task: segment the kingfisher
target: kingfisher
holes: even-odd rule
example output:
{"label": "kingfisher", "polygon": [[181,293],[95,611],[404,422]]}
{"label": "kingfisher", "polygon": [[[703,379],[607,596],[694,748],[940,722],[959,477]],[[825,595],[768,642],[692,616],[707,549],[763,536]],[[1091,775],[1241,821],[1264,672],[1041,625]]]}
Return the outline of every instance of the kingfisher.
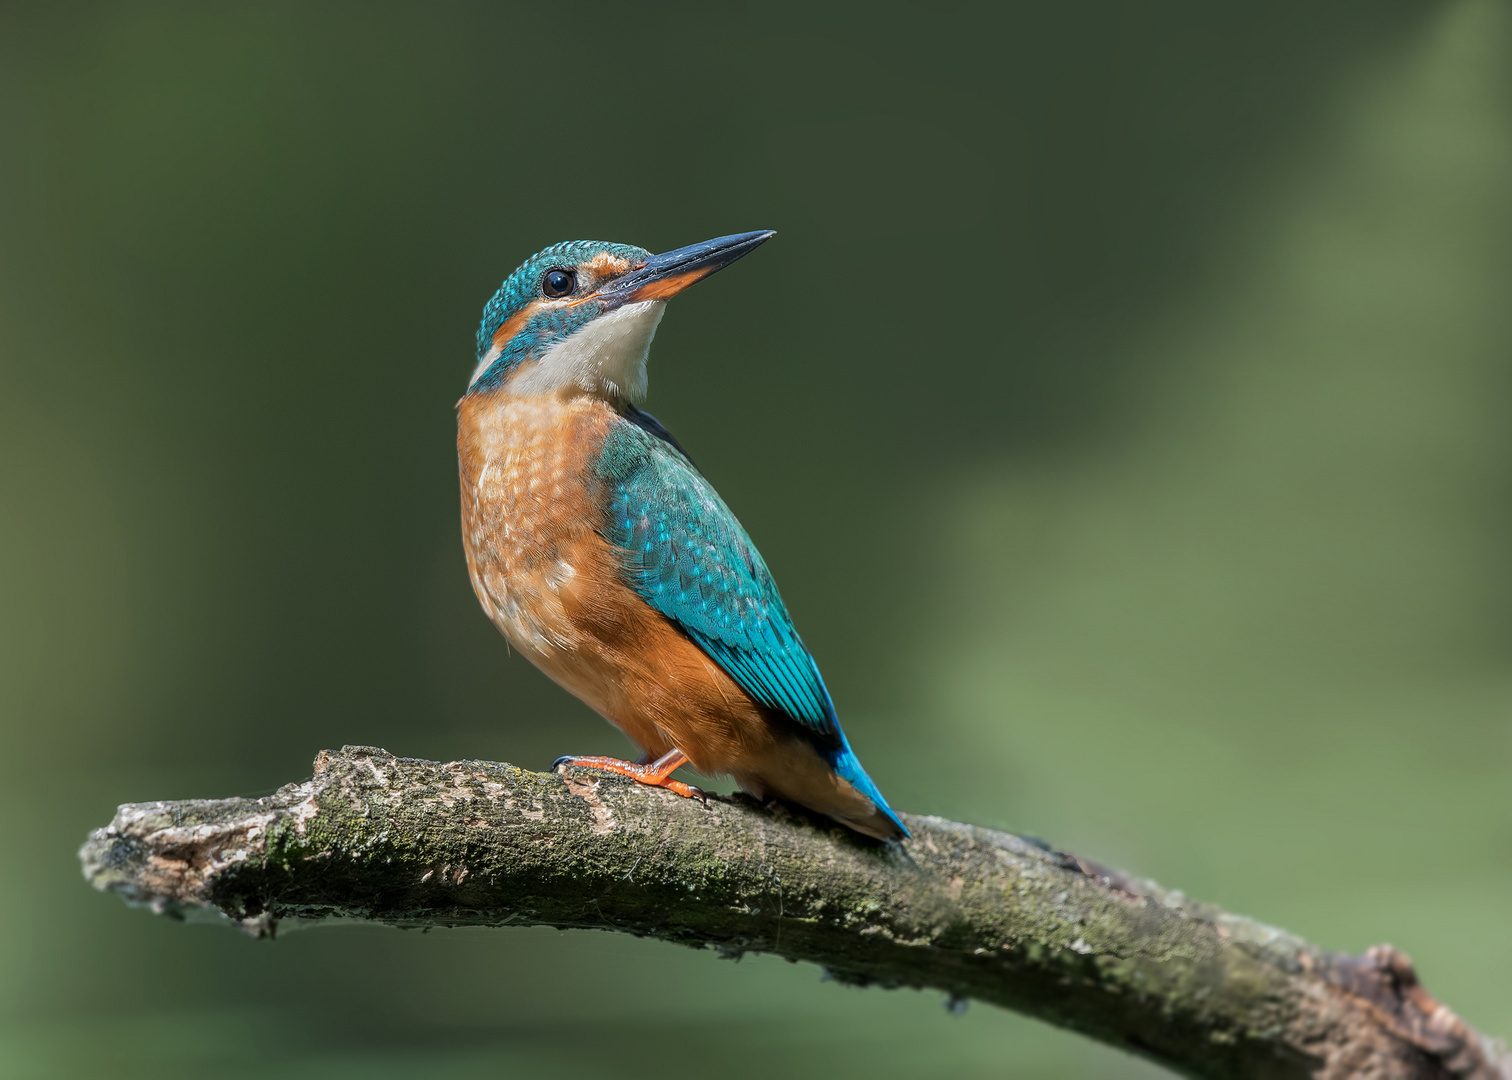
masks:
{"label": "kingfisher", "polygon": [[818,667],[801,639],[767,567],[744,528],[668,429],[638,406],[646,394],[648,349],[670,298],[746,255],[775,234],[766,230],[726,236],[655,255],[635,245],[573,240],[548,247],[519,265],[486,304],[477,334],[477,366],[457,409],[462,531],[471,584],[486,614],[516,651],[622,731],[643,753],[636,763],[599,755],[559,757],[553,769],[577,766],[618,774],[692,798],[703,793],[671,775],[685,764],[705,776],[728,775],[755,797],[791,800],[877,840],[896,840],[909,834],[852,752]]}

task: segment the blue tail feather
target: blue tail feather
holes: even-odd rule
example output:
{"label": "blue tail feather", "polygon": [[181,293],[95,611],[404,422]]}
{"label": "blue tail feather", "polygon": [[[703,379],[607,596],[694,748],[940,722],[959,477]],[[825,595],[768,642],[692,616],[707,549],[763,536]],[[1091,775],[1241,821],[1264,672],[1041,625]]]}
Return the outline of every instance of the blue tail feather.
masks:
{"label": "blue tail feather", "polygon": [[840,748],[827,755],[831,765],[837,775],[848,782],[875,805],[877,809],[900,829],[905,837],[912,836],[910,832],[890,807],[853,752],[842,730],[840,731]]}

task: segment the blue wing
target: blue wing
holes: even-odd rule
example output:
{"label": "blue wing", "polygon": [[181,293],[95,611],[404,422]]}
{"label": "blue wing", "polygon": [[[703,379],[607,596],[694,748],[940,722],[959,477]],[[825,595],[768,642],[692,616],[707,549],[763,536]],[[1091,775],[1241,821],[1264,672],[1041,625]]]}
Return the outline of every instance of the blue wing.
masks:
{"label": "blue wing", "polygon": [[660,425],[644,413],[615,426],[605,443],[597,471],[610,492],[605,538],[625,552],[627,582],[652,606],[674,621],[757,701],[800,722],[829,749],[839,750],[844,744],[832,702],[815,663],[797,633],[771,575],[748,535],[728,507]]}
{"label": "blue wing", "polygon": [[679,626],[755,700],[795,720],[807,731],[836,774],[860,791],[907,836],[909,831],[890,808],[848,744],[817,666],[799,637],[771,575],[743,527],[663,426],[648,414],[632,409],[623,422],[615,424],[603,447],[596,471],[610,493],[603,534],[624,553],[626,580],[639,596]]}

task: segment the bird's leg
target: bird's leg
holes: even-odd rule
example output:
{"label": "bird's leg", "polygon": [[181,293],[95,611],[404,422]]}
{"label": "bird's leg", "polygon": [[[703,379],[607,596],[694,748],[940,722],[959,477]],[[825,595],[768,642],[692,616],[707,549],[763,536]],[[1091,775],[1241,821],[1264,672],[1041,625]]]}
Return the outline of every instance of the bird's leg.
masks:
{"label": "bird's leg", "polygon": [[567,765],[593,769],[625,776],[645,785],[661,787],[687,798],[698,798],[706,802],[704,793],[694,786],[672,779],[670,775],[689,760],[686,754],[675,748],[654,761],[634,763],[607,756],[562,756],[552,763],[552,771]]}

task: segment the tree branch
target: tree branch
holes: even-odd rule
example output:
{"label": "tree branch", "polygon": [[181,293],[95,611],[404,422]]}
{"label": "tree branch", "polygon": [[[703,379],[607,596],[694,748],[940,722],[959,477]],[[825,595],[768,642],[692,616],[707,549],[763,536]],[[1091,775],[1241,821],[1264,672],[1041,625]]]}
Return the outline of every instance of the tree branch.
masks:
{"label": "tree branch", "polygon": [[360,919],[407,927],[524,924],[616,930],[737,955],[752,950],[820,964],[842,982],[931,988],[1017,1010],[1201,1077],[1446,1078],[1512,1080],[1512,1058],[1429,996],[1403,954],[1383,944],[1358,957],[1326,952],[1287,934],[1019,837],[930,817],[904,816],[915,837],[902,845],[879,846],[785,806],[761,806],[742,796],[701,804],[620,779],[574,769],[562,777],[479,760],[439,763],[399,758],[374,748],[348,747],[316,757],[313,778],[264,798],[122,805],[111,825],[92,834],[79,855],[94,886],[175,917],[226,917],[259,937],[292,920]]}

